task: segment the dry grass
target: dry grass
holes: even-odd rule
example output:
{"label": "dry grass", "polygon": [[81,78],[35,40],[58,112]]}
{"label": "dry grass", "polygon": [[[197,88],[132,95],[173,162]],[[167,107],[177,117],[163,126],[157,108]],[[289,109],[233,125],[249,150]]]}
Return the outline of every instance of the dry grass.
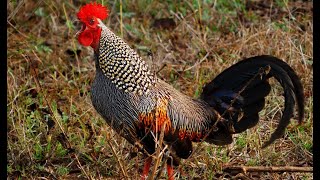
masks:
{"label": "dry grass", "polygon": [[[276,82],[267,102],[267,106],[261,113],[262,118],[258,126],[237,136],[234,143],[226,147],[220,147],[204,143],[193,145],[200,148],[199,153],[194,154],[191,158],[182,162],[180,178],[185,179],[199,178],[204,179],[229,179],[234,176],[221,172],[222,166],[229,164],[266,166],[271,165],[313,166],[313,145],[312,140],[313,128],[312,73],[313,53],[312,4],[308,2],[289,2],[285,0],[264,1],[260,0],[245,4],[240,0],[192,1],[152,1],[148,0],[132,1],[123,0],[114,2],[97,1],[107,4],[110,10],[110,17],[106,20],[106,24],[129,43],[148,62],[161,78],[165,80],[181,91],[193,97],[199,96],[202,86],[232,64],[245,57],[264,54],[274,55],[288,62],[296,71],[301,78],[304,86],[306,101],[306,115],[304,123],[299,127],[294,121],[287,129],[285,136],[266,149],[260,149],[261,145],[276,127],[275,119],[279,118],[283,105],[282,90]],[[8,101],[8,125],[7,174],[9,179],[106,179],[123,178],[124,173],[133,179],[139,178],[137,169],[141,168],[143,158],[141,154],[132,158],[133,151],[131,145],[116,134],[100,117],[92,107],[90,99],[90,85],[95,73],[92,49],[80,46],[77,42],[75,34],[79,28],[75,14],[84,1],[39,1],[25,0],[23,1],[10,1],[8,5]],[[247,173],[247,177],[255,179],[313,179],[312,174],[296,173]],[[175,23],[168,21],[154,25],[155,19],[171,17]],[[262,6],[269,3],[270,7]]]}

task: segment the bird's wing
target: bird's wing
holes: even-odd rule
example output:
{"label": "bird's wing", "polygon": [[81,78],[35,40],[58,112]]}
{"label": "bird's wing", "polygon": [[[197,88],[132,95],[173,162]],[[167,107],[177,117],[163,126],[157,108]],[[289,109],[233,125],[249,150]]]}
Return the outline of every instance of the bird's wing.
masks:
{"label": "bird's wing", "polygon": [[163,81],[159,80],[156,86],[154,92],[153,90],[145,97],[141,98],[139,110],[140,112],[139,119],[145,127],[150,128],[154,132],[160,132],[162,127],[165,126],[165,134],[173,134],[181,139],[188,138],[192,140],[197,138],[199,139],[208,129],[213,120],[216,116],[212,110],[204,101],[192,99],[192,98],[181,93],[168,84]]}

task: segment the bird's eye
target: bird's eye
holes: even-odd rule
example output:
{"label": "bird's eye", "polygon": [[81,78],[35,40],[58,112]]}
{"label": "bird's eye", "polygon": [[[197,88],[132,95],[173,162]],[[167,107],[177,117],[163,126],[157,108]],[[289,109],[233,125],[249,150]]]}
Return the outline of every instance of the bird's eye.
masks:
{"label": "bird's eye", "polygon": [[93,25],[95,21],[92,17],[89,21],[89,24],[92,25]]}

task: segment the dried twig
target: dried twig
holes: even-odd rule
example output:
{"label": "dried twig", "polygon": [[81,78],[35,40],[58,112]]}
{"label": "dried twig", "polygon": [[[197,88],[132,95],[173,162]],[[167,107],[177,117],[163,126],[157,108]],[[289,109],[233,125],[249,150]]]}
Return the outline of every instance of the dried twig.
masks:
{"label": "dried twig", "polygon": [[123,10],[122,12],[123,8],[123,5],[122,0],[120,0],[120,34],[122,39],[123,37]]}
{"label": "dried twig", "polygon": [[164,64],[157,70],[155,74],[158,75],[159,75],[159,72],[163,70],[167,65],[166,63]]}
{"label": "dried twig", "polygon": [[29,37],[23,33],[16,28],[10,21],[7,21],[8,24],[21,35],[25,38],[27,39]]}
{"label": "dried twig", "polygon": [[166,124],[162,125],[161,129],[161,133],[158,141],[156,141],[160,144],[159,145],[156,150],[156,161],[153,168],[152,172],[148,179],[149,180],[156,179],[153,177],[155,177],[157,169],[159,165],[160,161],[162,158],[163,151],[161,151],[162,149],[163,140],[164,136],[164,133],[166,125],[164,125]]}
{"label": "dried twig", "polygon": [[223,168],[223,171],[227,172],[231,172],[235,173],[235,172],[239,173],[244,172],[242,173],[251,172],[309,172],[307,173],[313,172],[313,167],[305,167],[287,166],[227,166]]}
{"label": "dried twig", "polygon": [[122,162],[121,161],[120,157],[117,155],[116,151],[113,146],[109,139],[107,142],[112,151],[113,155],[115,156],[120,167],[122,173],[125,178],[128,178],[127,172],[124,167]]}
{"label": "dried twig", "polygon": [[162,173],[164,168],[167,163],[167,159],[169,159],[167,157],[169,156],[165,155],[164,154],[162,161],[162,163],[159,169],[158,173],[155,178],[156,179],[160,179]]}
{"label": "dried twig", "polygon": [[203,62],[203,61],[207,59],[207,58],[210,53],[208,52],[200,61],[196,63],[192,66],[188,68],[185,69],[184,72],[189,70],[197,66]]}

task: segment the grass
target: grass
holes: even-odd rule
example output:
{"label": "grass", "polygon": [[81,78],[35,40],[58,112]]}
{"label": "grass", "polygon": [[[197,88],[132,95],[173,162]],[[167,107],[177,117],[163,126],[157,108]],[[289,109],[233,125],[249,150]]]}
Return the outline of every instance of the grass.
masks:
{"label": "grass", "polygon": [[[156,1],[144,0],[138,2],[124,0],[120,1],[102,1],[110,8],[110,16],[105,22],[115,33],[122,36],[151,66],[158,76],[186,94],[195,97],[199,96],[204,85],[223,70],[243,58],[263,54],[274,55],[286,61],[300,75],[306,96],[305,121],[300,127],[294,122],[290,124],[284,137],[265,149],[260,148],[262,144],[276,127],[276,120],[280,116],[283,103],[281,87],[276,82],[262,113],[259,125],[235,137],[232,145],[220,147],[205,143],[193,145],[201,150],[182,163],[180,178],[185,179],[199,178],[206,179],[217,179],[230,178],[230,175],[223,173],[221,167],[227,164],[268,166],[272,165],[313,166],[313,145],[312,141],[313,127],[313,110],[312,71],[313,53],[312,4],[308,2],[276,0],[267,5],[260,0],[245,4],[245,1],[231,0]],[[8,85],[7,116],[8,125],[7,174],[9,179],[36,179],[40,178],[71,179],[81,178],[94,179],[121,179],[124,170],[133,179],[139,179],[137,169],[142,168],[143,155],[132,157],[133,152],[132,146],[112,130],[96,112],[90,102],[90,85],[94,77],[93,51],[78,44],[75,35],[80,26],[76,19],[76,13],[81,5],[88,1],[38,1],[26,0],[24,1],[10,1],[8,7],[8,66],[7,77]],[[248,173],[247,177],[270,179],[313,179],[312,174],[302,173]],[[172,18],[175,23],[163,28],[154,25],[155,21],[161,18]]]}

